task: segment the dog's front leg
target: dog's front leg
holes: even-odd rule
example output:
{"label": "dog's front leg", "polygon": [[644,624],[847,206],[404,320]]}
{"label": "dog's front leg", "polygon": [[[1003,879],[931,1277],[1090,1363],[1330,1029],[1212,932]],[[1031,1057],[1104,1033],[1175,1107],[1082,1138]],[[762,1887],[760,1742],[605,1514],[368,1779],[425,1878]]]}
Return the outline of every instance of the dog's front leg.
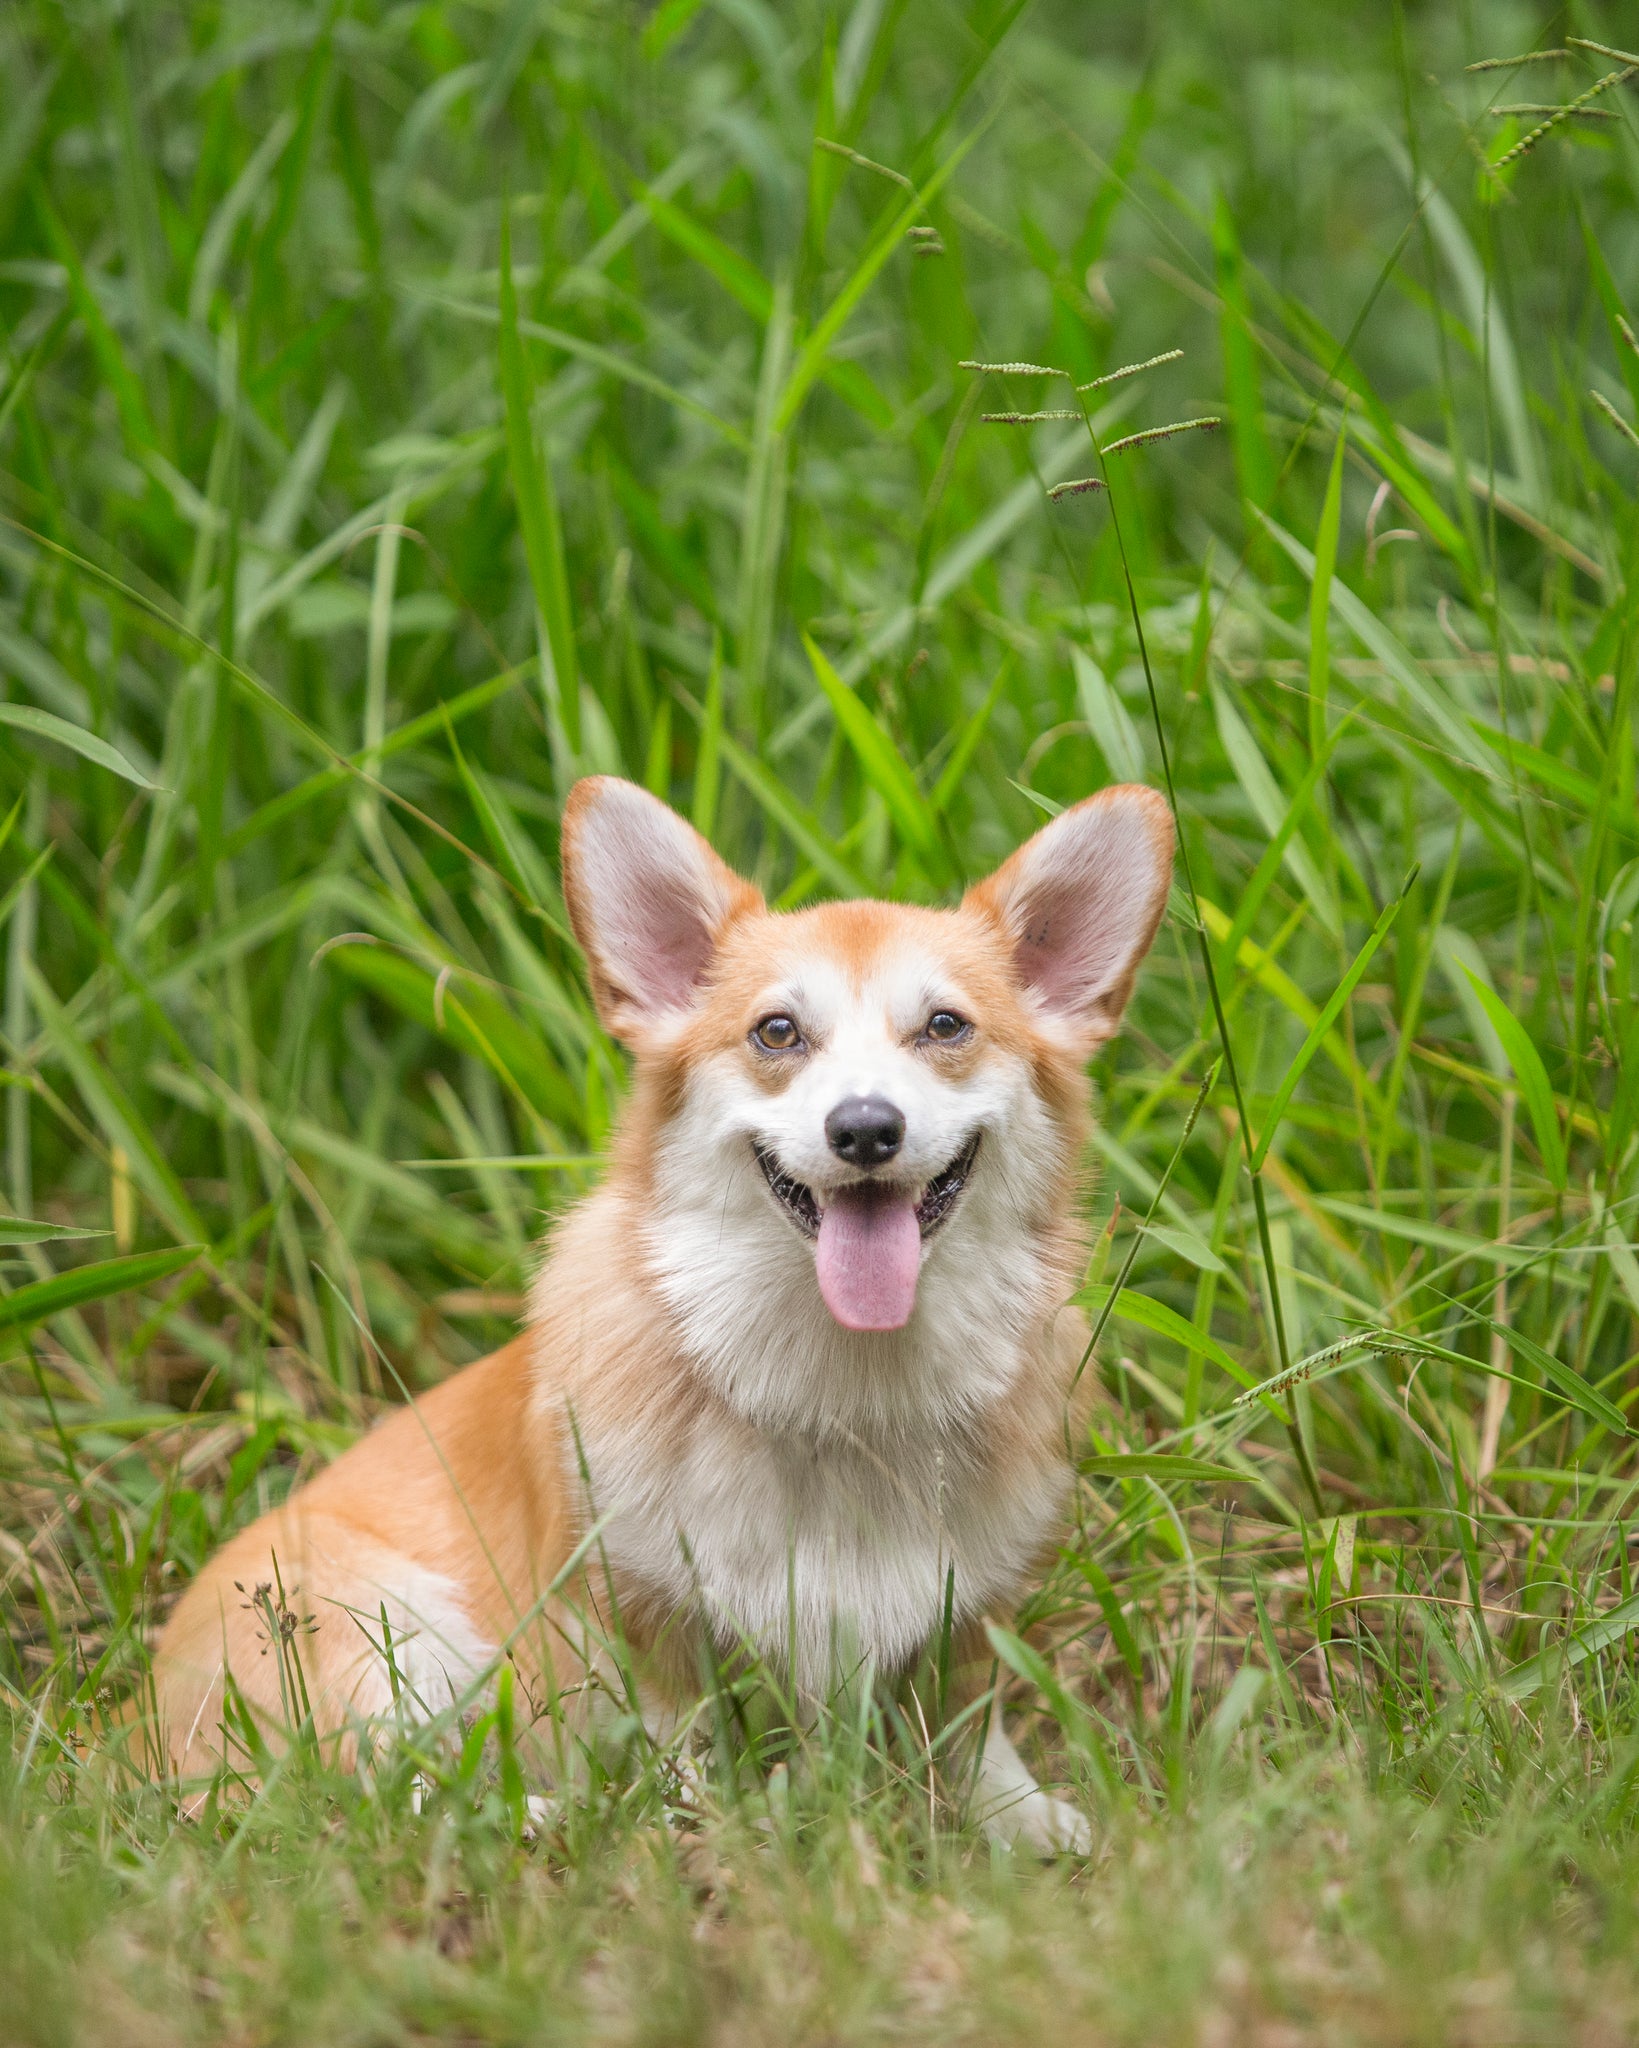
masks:
{"label": "dog's front leg", "polygon": [[1042,1790],[1006,1733],[996,1665],[981,1621],[961,1626],[951,1646],[950,1709],[973,1705],[990,1694],[982,1722],[984,1733],[974,1772],[971,1812],[994,1841],[1044,1856],[1090,1853],[1094,1839],[1089,1822],[1076,1808]]}
{"label": "dog's front leg", "polygon": [[999,1702],[993,1706],[980,1757],[975,1792],[975,1813],[988,1834],[998,1842],[1046,1856],[1062,1853],[1085,1855],[1091,1852],[1093,1837],[1088,1819],[1068,1803],[1042,1791],[1004,1730]]}

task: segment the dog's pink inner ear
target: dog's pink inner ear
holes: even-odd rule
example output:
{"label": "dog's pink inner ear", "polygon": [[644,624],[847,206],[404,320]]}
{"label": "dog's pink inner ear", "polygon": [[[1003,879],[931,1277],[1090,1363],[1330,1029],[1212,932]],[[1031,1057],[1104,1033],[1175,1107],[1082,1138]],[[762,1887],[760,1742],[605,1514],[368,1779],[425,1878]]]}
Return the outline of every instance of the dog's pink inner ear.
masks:
{"label": "dog's pink inner ear", "polygon": [[690,1008],[724,927],[734,913],[761,902],[755,890],[730,871],[695,830],[649,793],[615,778],[595,778],[577,786],[565,815],[563,884],[571,919],[591,968],[594,995],[605,1025],[618,1036],[640,1033],[643,1027]]}
{"label": "dog's pink inner ear", "polygon": [[620,888],[606,896],[600,935],[606,977],[643,1012],[663,1012],[686,1008],[708,964],[713,950],[714,909],[690,884],[690,878],[657,867],[641,849],[635,849]]}
{"label": "dog's pink inner ear", "polygon": [[1043,1012],[1096,1040],[1109,1036],[1117,1027],[1139,965],[1151,943],[1165,905],[1172,864],[1172,828],[1166,804],[1154,791],[1120,785],[1072,807],[1043,829],[974,894],[1004,924],[1012,937],[1015,971]]}

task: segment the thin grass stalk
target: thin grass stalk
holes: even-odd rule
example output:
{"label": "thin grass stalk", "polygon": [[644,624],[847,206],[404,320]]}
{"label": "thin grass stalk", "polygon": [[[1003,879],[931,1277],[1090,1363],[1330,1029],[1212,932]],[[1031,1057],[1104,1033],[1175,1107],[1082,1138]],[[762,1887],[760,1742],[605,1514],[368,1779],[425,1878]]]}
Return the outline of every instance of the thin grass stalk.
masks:
{"label": "thin grass stalk", "polygon": [[[34,873],[24,883],[13,913],[7,940],[7,980],[5,1004],[5,1027],[8,1044],[21,1050],[30,1037],[29,971],[33,968],[39,884]],[[15,1215],[32,1216],[34,1203],[31,1138],[31,1090],[22,1076],[7,1092],[7,1174],[9,1199]],[[43,837],[46,823],[47,788],[44,770],[35,770],[29,781],[24,829],[29,843],[38,844]]]}
{"label": "thin grass stalk", "polygon": [[791,279],[782,275],[776,282],[764,336],[751,455],[746,469],[737,619],[738,721],[742,733],[762,743],[768,727],[768,678],[773,647],[776,588],[784,532],[788,478],[789,437],[780,414],[795,331]]}
{"label": "thin grass stalk", "polygon": [[1154,1218],[1191,1136],[1200,1112],[1216,1081],[1222,1063],[1221,1056],[1213,1065],[1199,1086],[1166,1169],[1160,1178],[1146,1213],[1136,1229],[1108,1297],[1093,1324],[1070,1386],[1073,1393],[1094,1353],[1132,1269],[1148,1228]]}
{"label": "thin grass stalk", "polygon": [[[1476,1473],[1477,1481],[1483,1485],[1495,1468],[1511,1385],[1505,1376],[1508,1352],[1504,1331],[1508,1317],[1508,1265],[1498,1261],[1493,1293],[1492,1312],[1493,1326],[1489,1353],[1493,1376],[1487,1384]],[[1510,1087],[1503,1095],[1499,1134],[1499,1170],[1496,1235],[1499,1243],[1507,1240],[1512,1202],[1512,1169],[1518,1092]]]}
{"label": "thin grass stalk", "polygon": [[[1089,438],[1109,495],[1112,522],[1128,606],[1139,651],[1169,805],[1174,818],[1176,842],[1224,1065],[1230,1080],[1245,1160],[1251,1181],[1257,1230],[1265,1278],[1266,1310],[1273,1332],[1281,1372],[1290,1371],[1291,1363],[1260,1167],[1254,1163],[1254,1140],[1208,937],[1195,908],[1197,897],[1188,847],[1179,811],[1168,746],[1143,623],[1119,515],[1091,415],[1084,415]],[[1299,1427],[1294,1402],[1287,1395],[1286,1425],[1289,1441],[1317,1515],[1325,1513],[1318,1478]]]}

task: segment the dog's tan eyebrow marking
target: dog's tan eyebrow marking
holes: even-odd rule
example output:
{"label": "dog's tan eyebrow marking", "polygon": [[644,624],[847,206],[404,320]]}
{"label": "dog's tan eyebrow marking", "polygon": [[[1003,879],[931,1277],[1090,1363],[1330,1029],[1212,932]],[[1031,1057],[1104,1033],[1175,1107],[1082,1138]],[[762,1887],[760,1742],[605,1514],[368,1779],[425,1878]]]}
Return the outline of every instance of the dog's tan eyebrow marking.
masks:
{"label": "dog's tan eyebrow marking", "polygon": [[773,1015],[789,1015],[803,1038],[811,1047],[824,1041],[826,1033],[809,1002],[805,985],[798,983],[782,987],[777,986],[763,991],[754,1002],[751,1030],[764,1018]]}
{"label": "dog's tan eyebrow marking", "polygon": [[748,998],[749,1004],[759,1016],[786,1011],[794,1012],[805,1007],[805,993],[800,984],[792,984],[773,979],[756,987]]}
{"label": "dog's tan eyebrow marking", "polygon": [[919,1029],[929,1015],[938,1010],[947,1009],[961,1013],[965,1018],[969,1016],[974,1006],[972,998],[963,991],[952,977],[936,981],[930,978],[923,983],[917,1002],[913,1007],[912,1028]]}

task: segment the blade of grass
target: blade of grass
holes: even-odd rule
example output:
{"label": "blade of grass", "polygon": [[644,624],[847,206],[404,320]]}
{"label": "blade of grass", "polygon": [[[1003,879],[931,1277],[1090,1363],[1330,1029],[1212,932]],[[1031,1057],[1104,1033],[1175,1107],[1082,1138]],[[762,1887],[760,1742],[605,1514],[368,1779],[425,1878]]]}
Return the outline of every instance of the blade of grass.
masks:
{"label": "blade of grass", "polygon": [[691,816],[695,829],[709,841],[716,825],[720,789],[723,728],[723,666],[721,633],[713,635],[711,662],[708,674],[703,717],[700,728],[691,809]]}
{"label": "blade of grass", "polygon": [[533,413],[533,383],[520,334],[511,252],[511,204],[503,202],[500,223],[500,300],[499,359],[509,465],[536,608],[542,656],[542,681],[549,715],[558,719],[572,765],[581,748],[580,690],[574,631],[558,509],[550,463],[537,442]]}
{"label": "blade of grass", "polygon": [[964,724],[955,747],[941,772],[929,799],[933,812],[943,815],[963,785],[976,750],[989,725],[1013,672],[1012,656],[1004,657],[982,702]]}
{"label": "blade of grass", "polygon": [[1512,1009],[1479,977],[1464,965],[1462,970],[1499,1038],[1526,1105],[1549,1176],[1556,1190],[1565,1190],[1569,1172],[1566,1148],[1551,1087],[1541,1055]]}
{"label": "blade of grass", "polygon": [[1294,1060],[1288,1068],[1265,1120],[1263,1134],[1254,1150],[1251,1163],[1252,1171],[1263,1165],[1283,1113],[1303,1075],[1377,951],[1404,902],[1419,870],[1412,868],[1396,897],[1385,907],[1361,949],[1321,1011]]}
{"label": "blade of grass", "polygon": [[150,1286],[184,1269],[207,1248],[201,1244],[137,1254],[82,1266],[43,1281],[34,1282],[0,1298],[0,1330],[19,1331],[64,1311]]}
{"label": "blade of grass", "polygon": [[935,811],[922,793],[892,738],[836,671],[812,638],[804,633],[803,643],[810,665],[865,776],[884,801],[902,837],[932,874],[944,872],[943,844]]}
{"label": "blade of grass", "polygon": [[1347,440],[1347,413],[1339,426],[1316,538],[1309,612],[1309,742],[1312,756],[1319,757],[1328,740],[1329,646],[1330,604],[1341,524],[1342,486]]}

